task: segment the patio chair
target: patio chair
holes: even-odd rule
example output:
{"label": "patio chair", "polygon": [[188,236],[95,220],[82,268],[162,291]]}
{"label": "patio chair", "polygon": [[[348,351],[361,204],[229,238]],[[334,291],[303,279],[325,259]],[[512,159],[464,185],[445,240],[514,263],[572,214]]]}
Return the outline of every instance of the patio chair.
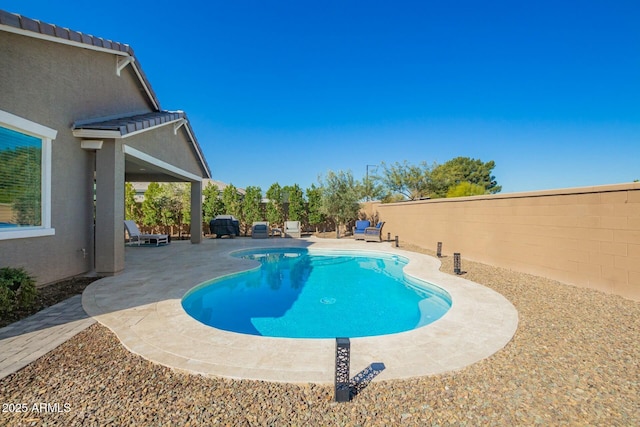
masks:
{"label": "patio chair", "polygon": [[284,229],[284,233],[285,237],[300,238],[301,236],[301,225],[300,221],[285,221]]}
{"label": "patio chair", "polygon": [[251,235],[252,233],[252,238],[256,239],[261,238],[268,238],[270,234],[269,222],[259,221],[261,222],[255,222],[252,224],[252,228]]}
{"label": "patio chair", "polygon": [[353,229],[353,235],[355,240],[363,240],[365,239],[364,234],[366,228],[370,227],[371,223],[367,220],[357,220]]}
{"label": "patio chair", "polygon": [[129,236],[129,243],[135,243],[139,246],[142,244],[151,244],[154,240],[157,247],[161,244],[169,244],[169,236],[165,234],[147,234],[141,233],[136,224],[133,220],[125,220],[124,222],[125,228]]}
{"label": "patio chair", "polygon": [[384,224],[384,222],[378,222],[378,224],[374,227],[367,227],[364,232],[364,237],[365,241],[369,242],[370,241],[381,242],[382,240],[382,228]]}

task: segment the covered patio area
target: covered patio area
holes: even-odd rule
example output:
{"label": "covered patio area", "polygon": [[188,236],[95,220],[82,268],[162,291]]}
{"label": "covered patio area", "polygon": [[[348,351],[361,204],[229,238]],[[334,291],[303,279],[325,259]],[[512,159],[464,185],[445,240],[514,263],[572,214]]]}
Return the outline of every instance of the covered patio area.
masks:
{"label": "covered patio area", "polygon": [[73,136],[81,139],[81,149],[95,153],[95,264],[95,271],[100,275],[112,275],[120,273],[124,268],[125,258],[123,245],[125,182],[189,182],[191,190],[191,243],[200,243],[202,236],[201,228],[202,218],[202,178],[210,177],[210,171],[184,112],[160,111],[117,118],[79,121],[73,124]]}

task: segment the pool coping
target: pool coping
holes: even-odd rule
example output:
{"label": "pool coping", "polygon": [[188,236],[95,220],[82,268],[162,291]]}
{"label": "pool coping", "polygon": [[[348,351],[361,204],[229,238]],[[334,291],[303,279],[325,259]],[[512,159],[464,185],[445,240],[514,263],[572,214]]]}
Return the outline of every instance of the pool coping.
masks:
{"label": "pool coping", "polygon": [[181,297],[194,287],[215,277],[239,272],[256,266],[258,262],[230,256],[231,252],[243,249],[271,247],[310,247],[322,249],[357,250],[398,254],[409,260],[404,273],[444,288],[452,297],[452,307],[443,317],[428,325],[414,330],[389,335],[351,339],[351,374],[363,371],[375,363],[384,364],[384,369],[376,376],[375,381],[416,377],[437,374],[461,369],[497,352],[511,340],[518,326],[518,314],[514,306],[498,292],[460,277],[439,272],[440,262],[437,258],[396,248],[389,243],[362,242],[349,239],[288,239],[272,238],[262,240],[238,238],[234,239],[205,239],[199,246],[180,241],[158,248],[126,248],[127,267],[122,274],[102,279],[91,284],[83,294],[83,306],[86,312],[114,332],[129,350],[153,362],[192,373],[232,378],[298,383],[333,383],[335,366],[335,339],[295,339],[252,336],[219,330],[202,324],[186,314],[181,305]]}

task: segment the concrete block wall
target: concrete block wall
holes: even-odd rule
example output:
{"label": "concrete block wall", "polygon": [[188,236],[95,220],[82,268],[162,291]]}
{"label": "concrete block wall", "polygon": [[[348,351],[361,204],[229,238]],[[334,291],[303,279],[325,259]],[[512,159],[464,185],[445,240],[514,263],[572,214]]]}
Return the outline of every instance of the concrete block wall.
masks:
{"label": "concrete block wall", "polygon": [[443,254],[461,253],[464,267],[464,259],[472,260],[550,278],[581,287],[596,289],[640,301],[640,183],[531,192],[370,205],[365,210],[370,215],[377,215],[385,223],[383,235],[390,231],[392,238],[397,234],[401,242],[407,242],[435,250],[438,242],[443,242]]}

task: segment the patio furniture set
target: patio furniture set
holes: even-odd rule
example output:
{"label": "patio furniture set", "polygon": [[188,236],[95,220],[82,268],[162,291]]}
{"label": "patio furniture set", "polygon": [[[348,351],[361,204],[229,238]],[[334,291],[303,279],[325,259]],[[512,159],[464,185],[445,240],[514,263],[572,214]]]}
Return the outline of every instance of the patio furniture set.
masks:
{"label": "patio furniture set", "polygon": [[[263,221],[253,222],[251,232],[252,238],[256,239],[267,238],[277,235],[283,237],[300,238],[302,233],[300,221],[285,221],[283,228],[269,228],[269,222]],[[140,232],[134,221],[130,220],[124,220],[125,229],[129,236],[129,244],[146,245],[155,243],[156,246],[170,243],[170,236],[163,234],[148,234]],[[225,235],[233,236],[239,236],[239,221],[230,215],[220,215],[211,220],[209,225],[211,233],[216,235],[216,238],[220,238]],[[353,235],[356,240],[382,242],[382,228],[385,222],[379,222],[374,226],[367,220],[358,220],[353,228]]]}
{"label": "patio furniture set", "polygon": [[366,220],[358,220],[353,228],[353,235],[355,240],[361,240],[378,242],[382,242],[382,228],[385,222],[378,222],[375,226],[371,226],[370,221]]}
{"label": "patio furniture set", "polygon": [[252,238],[258,239],[259,238],[267,238],[277,234],[281,237],[285,237],[300,238],[302,233],[300,221],[285,221],[283,228],[269,228],[269,222],[263,221],[258,222],[254,222],[252,226]]}

